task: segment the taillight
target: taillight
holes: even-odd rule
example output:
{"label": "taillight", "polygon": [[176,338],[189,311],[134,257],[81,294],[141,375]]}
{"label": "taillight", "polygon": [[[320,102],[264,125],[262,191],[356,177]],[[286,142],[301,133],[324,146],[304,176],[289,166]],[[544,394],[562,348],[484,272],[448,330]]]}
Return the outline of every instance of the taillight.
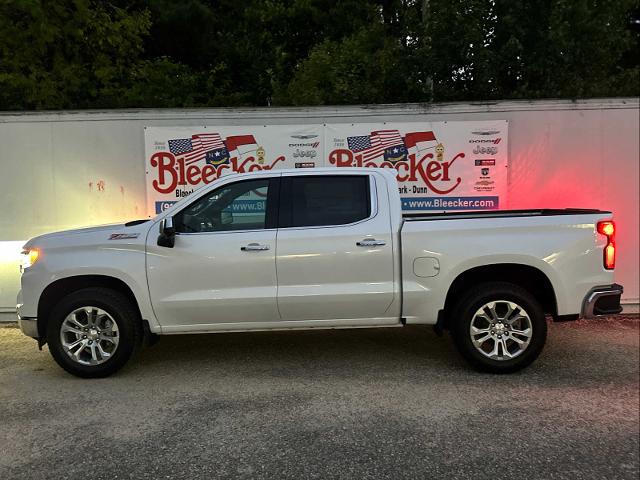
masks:
{"label": "taillight", "polygon": [[615,268],[615,223],[612,221],[602,221],[597,224],[597,232],[604,235],[607,237],[607,243],[604,249],[603,256],[603,264],[605,269],[612,270]]}

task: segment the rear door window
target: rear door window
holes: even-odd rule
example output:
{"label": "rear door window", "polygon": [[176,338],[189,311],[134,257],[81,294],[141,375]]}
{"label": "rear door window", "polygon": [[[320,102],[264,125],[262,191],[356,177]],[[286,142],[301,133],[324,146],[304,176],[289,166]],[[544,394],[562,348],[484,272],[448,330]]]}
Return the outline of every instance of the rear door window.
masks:
{"label": "rear door window", "polygon": [[371,213],[371,206],[369,182],[369,175],[324,175],[315,176],[283,177],[283,189],[280,216],[280,227],[333,226],[344,225],[360,221],[369,217]]}

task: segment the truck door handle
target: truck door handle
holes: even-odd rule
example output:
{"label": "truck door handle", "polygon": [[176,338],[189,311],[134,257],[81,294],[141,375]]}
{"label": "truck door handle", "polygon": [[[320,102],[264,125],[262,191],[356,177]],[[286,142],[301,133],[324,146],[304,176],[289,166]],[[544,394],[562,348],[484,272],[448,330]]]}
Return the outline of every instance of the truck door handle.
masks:
{"label": "truck door handle", "polygon": [[368,239],[364,239],[361,241],[356,242],[356,246],[367,247],[378,246],[382,246],[386,245],[386,242],[382,240]]}
{"label": "truck door handle", "polygon": [[241,247],[242,252],[243,251],[265,251],[270,249],[270,246],[256,243],[251,243],[249,244]]}

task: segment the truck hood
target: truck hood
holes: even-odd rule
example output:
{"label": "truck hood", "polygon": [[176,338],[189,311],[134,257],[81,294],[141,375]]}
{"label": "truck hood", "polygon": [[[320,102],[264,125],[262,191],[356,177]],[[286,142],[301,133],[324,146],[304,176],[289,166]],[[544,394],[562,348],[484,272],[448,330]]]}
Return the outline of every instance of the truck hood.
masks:
{"label": "truck hood", "polygon": [[91,244],[94,243],[102,243],[106,240],[122,241],[123,240],[130,240],[138,238],[144,234],[150,225],[149,221],[131,222],[129,225],[122,223],[111,224],[67,230],[49,233],[38,236],[28,240],[24,247],[26,249],[36,247],[46,247],[50,245],[57,245],[66,243],[73,239],[73,243],[77,243],[79,235],[83,237],[81,243]]}

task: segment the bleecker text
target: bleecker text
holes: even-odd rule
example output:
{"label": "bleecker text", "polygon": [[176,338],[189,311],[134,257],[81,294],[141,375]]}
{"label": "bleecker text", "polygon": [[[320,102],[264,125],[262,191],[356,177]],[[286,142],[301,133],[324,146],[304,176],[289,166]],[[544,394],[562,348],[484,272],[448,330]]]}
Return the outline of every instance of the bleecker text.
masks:
{"label": "bleecker text", "polygon": [[379,164],[372,162],[364,162],[362,155],[356,154],[347,149],[336,149],[329,154],[329,162],[338,167],[364,167],[395,168],[398,172],[396,176],[398,182],[416,181],[421,180],[432,191],[439,194],[447,194],[453,191],[461,182],[461,178],[457,177],[454,182],[450,177],[450,168],[458,158],[464,158],[465,153],[458,153],[451,161],[441,162],[433,159],[434,155],[430,153],[423,155],[418,162],[414,153],[408,155],[408,161],[391,162],[385,161]]}
{"label": "bleecker text", "polygon": [[285,160],[285,156],[279,156],[269,165],[255,163],[255,158],[251,156],[243,160],[234,157],[230,159],[229,163],[216,166],[207,164],[203,166],[196,164],[186,165],[183,158],[178,159],[170,152],[159,152],[152,155],[150,160],[151,166],[157,170],[157,177],[152,183],[154,189],[159,193],[166,194],[174,191],[180,185],[186,185],[193,186],[211,183],[224,173],[235,172],[242,173],[260,170],[270,170],[278,163]]}

